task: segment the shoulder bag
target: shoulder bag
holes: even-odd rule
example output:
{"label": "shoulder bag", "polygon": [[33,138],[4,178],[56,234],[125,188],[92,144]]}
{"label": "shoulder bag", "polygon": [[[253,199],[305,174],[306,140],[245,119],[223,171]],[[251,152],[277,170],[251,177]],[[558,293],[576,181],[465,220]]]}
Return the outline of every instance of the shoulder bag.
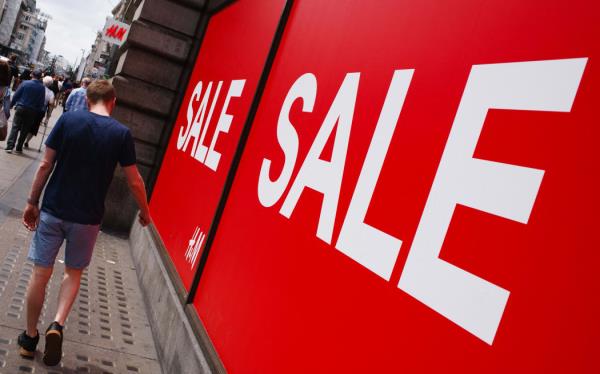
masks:
{"label": "shoulder bag", "polygon": [[7,134],[8,124],[8,120],[4,111],[4,102],[8,88],[9,87],[5,87],[0,97],[0,141],[2,141],[6,140]]}

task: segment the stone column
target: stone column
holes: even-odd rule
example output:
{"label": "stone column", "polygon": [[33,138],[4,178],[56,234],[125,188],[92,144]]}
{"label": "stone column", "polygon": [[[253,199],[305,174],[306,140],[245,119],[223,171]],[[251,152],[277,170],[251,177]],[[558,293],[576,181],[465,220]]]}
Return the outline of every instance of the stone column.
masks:
{"label": "stone column", "polygon": [[[206,23],[205,10],[205,0],[144,0],[139,6],[134,17],[127,42],[119,50],[119,59],[112,82],[117,92],[117,105],[112,115],[131,129],[135,142],[139,169],[146,182],[148,191],[152,189],[167,142],[198,51],[202,34]],[[117,169],[106,203],[106,212],[102,228],[127,233],[135,217],[136,207],[134,201],[128,190],[124,176],[121,171]]]}

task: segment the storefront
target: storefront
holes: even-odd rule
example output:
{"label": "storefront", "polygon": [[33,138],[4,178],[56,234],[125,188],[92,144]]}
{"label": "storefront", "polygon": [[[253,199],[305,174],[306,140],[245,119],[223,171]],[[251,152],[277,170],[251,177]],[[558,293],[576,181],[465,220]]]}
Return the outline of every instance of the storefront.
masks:
{"label": "storefront", "polygon": [[[176,114],[150,202],[155,226],[149,234],[135,227],[132,243],[138,264],[145,266],[141,247],[153,246],[177,297],[164,302],[178,304],[204,350],[208,370],[248,373],[544,372],[596,372],[600,367],[596,357],[600,284],[596,279],[600,242],[594,232],[595,212],[600,208],[597,145],[600,138],[596,110],[600,95],[600,5],[594,1],[400,1],[238,0],[213,9],[204,28],[197,57]],[[165,359],[182,361],[186,358],[164,351]],[[144,275],[141,284],[150,288],[152,275]]]}

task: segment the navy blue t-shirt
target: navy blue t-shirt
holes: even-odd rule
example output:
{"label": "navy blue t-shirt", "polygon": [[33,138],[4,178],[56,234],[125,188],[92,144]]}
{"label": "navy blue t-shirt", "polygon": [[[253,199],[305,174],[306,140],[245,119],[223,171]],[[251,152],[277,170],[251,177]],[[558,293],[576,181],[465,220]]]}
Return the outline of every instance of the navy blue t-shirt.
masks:
{"label": "navy blue t-shirt", "polygon": [[64,113],[56,123],[45,144],[57,152],[55,168],[46,189],[41,209],[63,220],[83,224],[100,224],[104,213],[104,201],[116,167],[117,163],[124,167],[134,165],[136,161],[134,142],[129,129],[113,118],[85,111]]}

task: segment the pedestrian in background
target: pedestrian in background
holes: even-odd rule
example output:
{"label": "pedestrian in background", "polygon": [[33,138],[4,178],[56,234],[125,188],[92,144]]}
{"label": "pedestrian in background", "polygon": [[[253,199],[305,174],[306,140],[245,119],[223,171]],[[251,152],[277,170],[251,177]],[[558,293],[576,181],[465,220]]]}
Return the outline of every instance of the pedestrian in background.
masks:
{"label": "pedestrian in background", "polygon": [[0,100],[1,104],[0,115],[0,141],[4,141],[7,136],[8,120],[10,117],[10,95],[11,97],[10,84],[12,79],[11,71],[9,65],[6,61],[0,61]]}
{"label": "pedestrian in background", "polygon": [[51,76],[45,76],[42,81],[45,88],[45,97],[44,110],[39,113],[34,124],[30,129],[24,144],[24,148],[29,148],[29,141],[38,134],[39,128],[41,124],[45,117],[50,118],[47,114],[52,103],[54,99],[54,95],[52,91],[48,87],[52,84],[53,80]]}
{"label": "pedestrian in background", "polygon": [[[59,118],[47,140],[45,153],[35,176],[23,217],[25,227],[35,232],[27,258],[34,263],[34,269],[27,293],[27,328],[18,338],[21,356],[33,358],[40,338],[37,327],[44,302],[46,286],[52,274],[56,258],[62,243],[66,239],[65,258],[65,271],[58,299],[58,307],[54,320],[46,330],[43,362],[49,366],[57,365],[61,361],[64,324],[79,290],[82,273],[90,262],[104,212],[104,203],[117,163],[121,166],[131,191],[140,209],[140,222],[144,227],[151,222],[144,183],[137,168],[134,142],[129,129],[110,116],[116,102],[115,90],[107,80],[94,81],[87,89],[89,111],[66,112]],[[51,174],[50,180],[46,188],[40,215],[39,200]]]}
{"label": "pedestrian in background", "polygon": [[[19,85],[19,72],[17,64],[17,56],[13,53],[10,57],[9,65],[10,69],[10,73],[12,86],[12,91],[16,91]],[[11,86],[10,82],[8,86]]]}
{"label": "pedestrian in background", "polygon": [[20,76],[20,82],[26,81],[31,79],[32,67],[30,64],[29,66],[24,69]]}
{"label": "pedestrian in background", "polygon": [[81,82],[81,87],[74,89],[68,97],[65,104],[64,109],[65,112],[77,111],[82,110],[87,111],[88,107],[86,95],[87,88],[91,82],[91,79],[86,77]]}
{"label": "pedestrian in background", "polygon": [[58,106],[59,93],[60,89],[59,83],[59,79],[58,75],[55,75],[54,74],[52,86],[51,84],[50,89],[53,92],[54,96],[54,102],[52,107],[54,108],[54,107]]}
{"label": "pedestrian in background", "polygon": [[33,79],[25,81],[20,84],[11,101],[11,108],[16,107],[15,116],[7,143],[6,152],[11,154],[15,148],[15,153],[22,153],[23,145],[30,130],[33,126],[40,113],[44,110],[44,106],[46,93],[45,89],[40,79],[42,74],[41,70],[37,69],[32,73]]}
{"label": "pedestrian in background", "polygon": [[[46,114],[45,121],[47,126],[48,122],[56,105],[56,96],[58,92],[58,82],[56,76],[52,77],[53,76],[49,76],[44,78],[43,82],[46,88],[46,100],[50,99],[47,104]],[[46,82],[50,83],[47,86]]]}
{"label": "pedestrian in background", "polygon": [[65,78],[65,79],[62,85],[61,92],[62,90],[61,101],[62,99],[61,105],[64,107],[69,96],[73,88],[73,85],[69,78]]}

